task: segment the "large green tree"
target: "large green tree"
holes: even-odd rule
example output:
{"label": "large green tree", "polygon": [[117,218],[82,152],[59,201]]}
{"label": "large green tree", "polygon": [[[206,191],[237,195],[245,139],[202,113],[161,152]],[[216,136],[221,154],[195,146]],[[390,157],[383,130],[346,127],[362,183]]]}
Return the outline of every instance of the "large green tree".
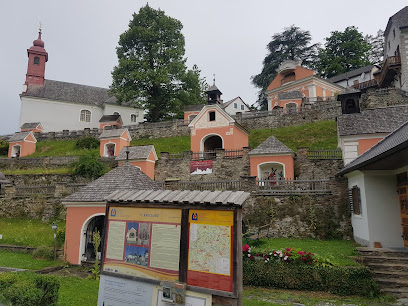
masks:
{"label": "large green tree", "polygon": [[371,45],[371,49],[369,50],[368,59],[372,64],[382,64],[383,60],[384,52],[384,31],[380,30],[378,30],[375,36],[371,35],[366,35],[365,38],[366,42]]}
{"label": "large green tree", "polygon": [[343,32],[339,31],[333,31],[329,37],[325,38],[325,43],[324,48],[319,49],[318,60],[316,66],[317,70],[321,76],[330,77],[372,64],[369,62],[369,51],[371,47],[369,43],[364,38],[363,34],[359,32],[357,28],[352,26],[346,28]]}
{"label": "large green tree", "polygon": [[121,34],[117,48],[118,64],[113,70],[112,74],[113,80],[110,91],[116,96],[118,103],[129,102],[139,107],[143,107],[147,112],[147,119],[154,122],[176,117],[182,113],[182,105],[187,104],[203,103],[200,99],[202,93],[197,90],[200,86],[199,68],[187,71],[185,55],[185,42],[183,34],[181,33],[182,25],[180,21],[165,15],[163,11],[154,9],[147,5],[140,9],[138,13],[134,13],[128,30]]}
{"label": "large green tree", "polygon": [[277,74],[276,70],[282,62],[288,59],[295,60],[301,60],[303,66],[312,68],[316,59],[318,44],[311,45],[311,35],[309,31],[304,31],[292,24],[290,27],[284,28],[283,32],[274,34],[271,41],[267,46],[268,53],[267,54],[263,61],[262,72],[252,77],[252,83],[260,89],[257,102],[261,109],[267,109],[267,104],[265,92],[268,86],[276,76]]}

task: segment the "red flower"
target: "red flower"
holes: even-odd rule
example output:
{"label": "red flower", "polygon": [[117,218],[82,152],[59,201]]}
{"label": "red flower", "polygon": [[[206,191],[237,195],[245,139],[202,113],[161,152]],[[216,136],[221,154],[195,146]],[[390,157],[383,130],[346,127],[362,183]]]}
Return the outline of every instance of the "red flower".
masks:
{"label": "red flower", "polygon": [[250,259],[250,260],[254,260],[254,258],[251,254]]}
{"label": "red flower", "polygon": [[247,244],[242,247],[242,251],[245,252],[249,250],[250,248],[251,247]]}

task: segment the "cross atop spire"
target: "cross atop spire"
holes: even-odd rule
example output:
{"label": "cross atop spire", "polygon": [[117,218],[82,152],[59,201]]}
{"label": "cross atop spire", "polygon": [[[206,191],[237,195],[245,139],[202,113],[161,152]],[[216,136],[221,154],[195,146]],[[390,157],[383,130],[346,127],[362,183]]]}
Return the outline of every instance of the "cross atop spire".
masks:
{"label": "cross atop spire", "polygon": [[214,72],[213,77],[213,85],[215,85],[215,78],[216,74]]}

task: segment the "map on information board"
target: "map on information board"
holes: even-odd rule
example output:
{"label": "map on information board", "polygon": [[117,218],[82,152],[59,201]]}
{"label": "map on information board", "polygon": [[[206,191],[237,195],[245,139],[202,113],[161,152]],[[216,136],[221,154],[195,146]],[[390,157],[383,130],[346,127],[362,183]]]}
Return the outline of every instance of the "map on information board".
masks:
{"label": "map on information board", "polygon": [[227,226],[196,224],[191,224],[190,229],[189,265],[189,270],[208,272],[216,274],[230,275],[231,247],[231,227]]}
{"label": "map on information board", "polygon": [[202,210],[189,210],[189,239],[188,260],[187,283],[189,285],[224,291],[232,292],[233,270],[232,272],[233,252],[233,235],[234,213],[230,211]]}

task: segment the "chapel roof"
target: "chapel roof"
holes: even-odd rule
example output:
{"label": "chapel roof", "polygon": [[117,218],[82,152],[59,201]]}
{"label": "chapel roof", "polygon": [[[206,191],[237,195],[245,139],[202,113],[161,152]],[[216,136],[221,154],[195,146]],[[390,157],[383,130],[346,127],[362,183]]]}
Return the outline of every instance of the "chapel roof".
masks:
{"label": "chapel roof", "polygon": [[195,104],[193,105],[185,105],[184,108],[184,112],[197,111],[199,111],[206,105],[208,104]]}
{"label": "chapel roof", "polygon": [[17,132],[12,135],[9,139],[8,141],[9,143],[13,142],[24,141],[25,138],[31,133],[33,133],[30,131],[27,131],[23,132]]}
{"label": "chapel roof", "polygon": [[153,145],[146,145],[144,146],[136,146],[126,147],[122,148],[122,149],[116,158],[116,160],[126,160],[127,157],[126,154],[127,149],[129,152],[129,160],[140,159],[146,159],[148,158],[151,151],[155,149]]}
{"label": "chapel roof", "polygon": [[408,117],[408,105],[401,106],[395,106],[380,108],[362,110],[361,113],[344,114],[337,117],[337,123],[338,135],[342,136],[366,134],[385,133],[390,133],[406,121]]}
{"label": "chapel roof", "polygon": [[39,124],[40,126],[40,122],[33,122],[31,123],[25,123],[19,128],[22,129],[27,129],[36,128]]}
{"label": "chapel roof", "polygon": [[292,150],[280,141],[275,137],[271,136],[268,138],[257,147],[249,152],[248,154],[250,155],[265,154],[288,154],[288,153],[292,154],[295,152]]}
{"label": "chapel roof", "polygon": [[80,104],[84,104],[96,106],[101,106],[104,104],[116,104],[116,99],[108,94],[108,89],[104,88],[58,81],[44,79],[44,85],[30,84],[27,87],[27,91],[22,94],[22,96],[27,96],[52,100],[62,102],[66,102]]}
{"label": "chapel roof", "polygon": [[367,65],[369,66],[362,67],[351,71],[334,76],[328,79],[330,81],[334,83],[339,81],[344,80],[348,78],[358,76],[362,74],[362,73],[366,73],[371,72],[371,71],[374,67],[374,65]]}
{"label": "chapel roof", "polygon": [[400,29],[408,27],[408,6],[405,6],[405,7],[389,18],[385,32],[385,36],[387,34],[390,29],[390,25],[391,21],[395,23]]}
{"label": "chapel roof", "polygon": [[[394,152],[402,149],[408,147],[408,121],[407,121],[397,129],[375,145],[371,148],[345,166],[339,173],[340,175],[344,174],[349,173],[362,167],[384,158]],[[405,154],[405,158],[407,157]]]}
{"label": "chapel roof", "polygon": [[190,204],[199,206],[200,205],[211,205],[234,206],[242,206],[251,193],[240,191],[205,191],[173,190],[156,191],[152,190],[117,190],[108,196],[106,200],[109,202],[132,202],[155,203],[178,204],[183,205]]}
{"label": "chapel roof", "polygon": [[219,90],[215,84],[211,85],[206,91],[206,93],[216,91],[220,93],[221,94],[222,94],[220,90]]}
{"label": "chapel roof", "polygon": [[99,121],[100,122],[116,122],[120,117],[121,119],[121,115],[117,114],[112,114],[114,115],[103,115]]}
{"label": "chapel roof", "polygon": [[124,128],[119,129],[113,128],[111,129],[105,129],[99,137],[100,139],[105,138],[110,138],[119,137],[128,129]]}
{"label": "chapel roof", "polygon": [[156,190],[161,189],[160,185],[156,182],[152,180],[144,173],[140,169],[129,163],[126,162],[115,168],[101,177],[90,183],[75,193],[63,199],[63,202],[104,202],[108,195],[117,190],[122,190],[135,189],[140,190],[147,189]]}

